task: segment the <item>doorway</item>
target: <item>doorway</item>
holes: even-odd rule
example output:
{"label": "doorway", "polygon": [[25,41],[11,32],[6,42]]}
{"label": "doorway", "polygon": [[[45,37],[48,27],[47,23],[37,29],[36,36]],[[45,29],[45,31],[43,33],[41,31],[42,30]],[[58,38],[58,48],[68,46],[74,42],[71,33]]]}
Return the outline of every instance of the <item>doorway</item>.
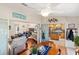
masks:
{"label": "doorway", "polygon": [[[75,24],[68,24],[68,28],[66,30],[66,36],[65,45],[67,49],[67,54],[70,55],[75,55],[75,45],[74,40],[75,36],[79,35],[78,34],[78,30],[75,26]],[[72,38],[72,39],[69,38],[73,37]],[[70,35],[70,33],[71,33],[71,34]]]}
{"label": "doorway", "polygon": [[51,40],[55,40],[64,39],[65,37],[65,33],[64,24],[49,24],[49,38],[50,36]]}

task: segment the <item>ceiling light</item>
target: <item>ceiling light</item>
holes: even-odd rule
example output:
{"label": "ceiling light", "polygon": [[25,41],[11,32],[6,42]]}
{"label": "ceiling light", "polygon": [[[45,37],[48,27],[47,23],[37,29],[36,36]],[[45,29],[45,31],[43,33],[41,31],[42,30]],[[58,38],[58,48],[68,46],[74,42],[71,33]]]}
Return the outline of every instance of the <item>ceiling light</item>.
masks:
{"label": "ceiling light", "polygon": [[46,7],[46,8],[41,10],[41,15],[46,17],[47,16],[52,12],[52,11],[49,5]]}
{"label": "ceiling light", "polygon": [[42,10],[41,11],[41,15],[43,16],[47,16],[51,13],[51,9],[47,9],[49,8]]}
{"label": "ceiling light", "polygon": [[49,15],[49,12],[42,12],[41,10],[41,15],[46,17],[47,16]]}

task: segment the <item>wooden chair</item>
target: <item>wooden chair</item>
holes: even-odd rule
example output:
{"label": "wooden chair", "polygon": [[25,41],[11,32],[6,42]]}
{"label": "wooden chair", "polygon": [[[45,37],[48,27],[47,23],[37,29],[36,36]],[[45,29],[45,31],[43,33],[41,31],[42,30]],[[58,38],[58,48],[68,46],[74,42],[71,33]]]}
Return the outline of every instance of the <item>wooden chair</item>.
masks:
{"label": "wooden chair", "polygon": [[46,42],[42,42],[37,45],[37,47],[44,46],[50,46],[52,48],[48,51],[48,55],[57,55],[59,53],[59,49],[57,49],[55,44],[53,43],[55,42],[49,41],[44,41]]}
{"label": "wooden chair", "polygon": [[[54,42],[51,41],[47,41],[43,42],[37,44],[37,40],[36,40],[32,38],[28,38],[26,42],[26,48],[29,49],[33,47],[33,43],[38,49],[38,47],[43,46],[50,46],[51,47],[49,51],[48,50],[48,55],[56,55],[60,54],[59,51],[59,50],[56,46]],[[26,54],[25,52],[24,54]]]}
{"label": "wooden chair", "polygon": [[33,38],[28,38],[26,42],[26,48],[30,49],[31,48],[37,45],[37,40]]}

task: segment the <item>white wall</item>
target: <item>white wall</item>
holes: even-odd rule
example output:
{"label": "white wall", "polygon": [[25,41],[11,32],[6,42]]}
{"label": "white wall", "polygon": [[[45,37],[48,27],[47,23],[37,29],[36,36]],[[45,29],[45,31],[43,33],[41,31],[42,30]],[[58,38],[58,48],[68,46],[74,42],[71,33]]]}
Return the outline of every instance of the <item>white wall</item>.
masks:
{"label": "white wall", "polygon": [[36,23],[40,23],[41,21],[41,16],[36,13],[36,11],[35,11],[31,8],[23,6],[20,4],[19,3],[17,4],[13,3],[15,4],[10,4],[4,3],[6,4],[0,4],[0,17],[2,18],[6,18],[10,20],[23,20],[21,19],[12,17],[12,12],[17,12],[25,15],[26,16],[26,20],[23,22]]}
{"label": "white wall", "polygon": [[1,5],[0,6],[0,18],[7,19],[9,19],[9,12],[10,12],[8,8]]}

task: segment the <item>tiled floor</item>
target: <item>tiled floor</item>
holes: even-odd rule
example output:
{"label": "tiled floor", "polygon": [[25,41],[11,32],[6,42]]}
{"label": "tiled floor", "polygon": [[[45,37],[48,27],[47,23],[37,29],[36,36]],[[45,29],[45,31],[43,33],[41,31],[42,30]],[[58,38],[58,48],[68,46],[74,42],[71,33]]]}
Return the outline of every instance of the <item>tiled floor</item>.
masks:
{"label": "tiled floor", "polygon": [[74,42],[73,42],[70,40],[65,40],[65,46],[71,48],[75,48],[75,46]]}
{"label": "tiled floor", "polygon": [[75,47],[74,42],[73,42],[70,40],[65,40],[65,45],[67,49],[67,54],[70,55],[75,55]]}
{"label": "tiled floor", "polygon": [[71,48],[67,48],[67,55],[75,55],[75,49]]}
{"label": "tiled floor", "polygon": [[65,46],[65,40],[63,39],[59,39],[61,40],[53,40],[53,41],[57,46],[57,47],[61,49],[61,55],[66,55],[67,54],[66,50],[67,50]]}
{"label": "tiled floor", "polygon": [[61,39],[59,40],[52,40],[56,43],[55,44],[59,45],[59,47],[62,51],[61,50],[62,53],[60,54],[65,55],[75,55],[75,47],[74,42],[70,41],[70,40]]}

